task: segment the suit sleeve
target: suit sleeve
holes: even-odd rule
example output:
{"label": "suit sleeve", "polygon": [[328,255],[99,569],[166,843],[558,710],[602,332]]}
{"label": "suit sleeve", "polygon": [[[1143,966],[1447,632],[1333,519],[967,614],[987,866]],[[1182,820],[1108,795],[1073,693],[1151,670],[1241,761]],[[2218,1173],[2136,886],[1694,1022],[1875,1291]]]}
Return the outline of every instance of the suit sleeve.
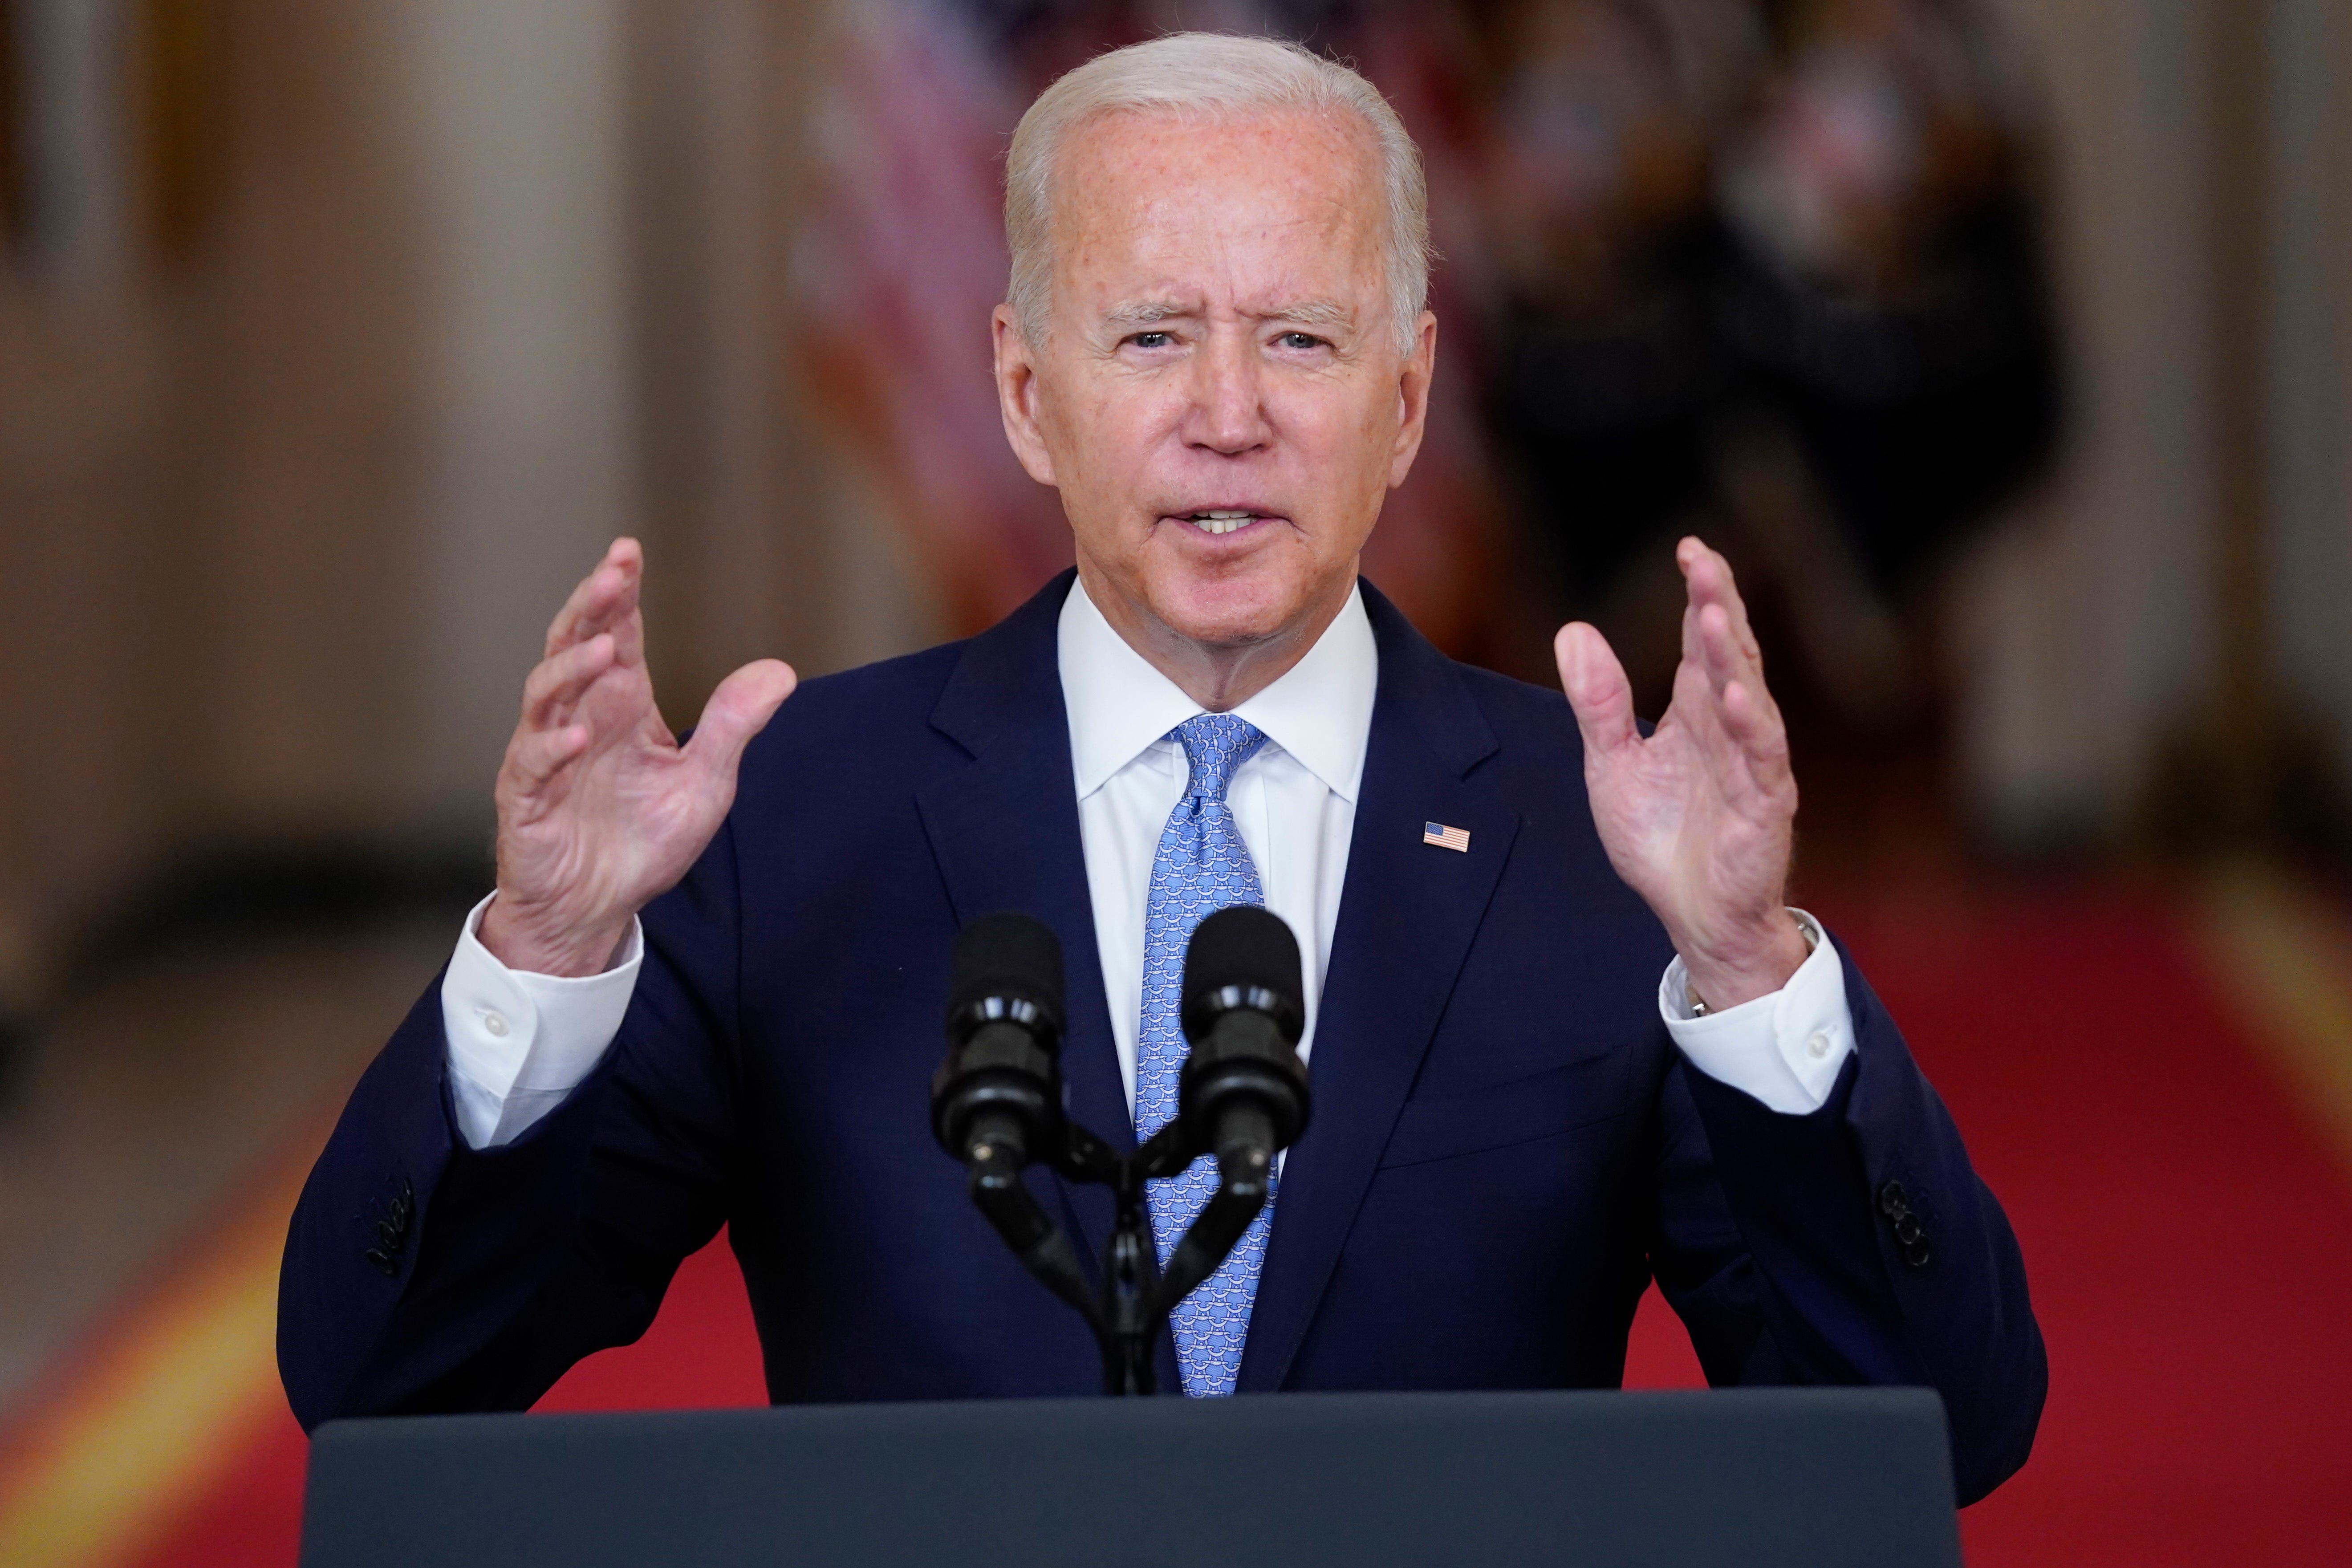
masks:
{"label": "suit sleeve", "polygon": [[437,978],[362,1079],[309,1179],[291,1222],[280,1280],[277,1350],[291,1407],[306,1429],[339,1416],[529,1408],[574,1362],[597,1350],[635,1341],[650,1323],[679,1261],[709,1240],[728,1216],[733,1189],[739,902],[731,827],[724,828],[682,884],[645,910],[646,961],[618,1037],[601,1062],[567,1099],[509,1145],[473,1151],[455,1128]]}
{"label": "suit sleeve", "polygon": [[1958,1494],[1963,1504],[1980,1499],[2025,1462],[2047,1389],[2046,1352],[2030,1304],[2020,1248],[1998,1202],[1974,1172],[1949,1113],[1916,1066],[1892,1018],[1848,960],[1845,975],[1856,1044],[1825,1104],[1812,1114],[1785,1115],[1679,1061],[1669,1072],[1660,1103],[1657,1229],[1652,1260],[1662,1291],[1686,1324],[1712,1384],[1927,1384],[1940,1392],[1949,1418]]}

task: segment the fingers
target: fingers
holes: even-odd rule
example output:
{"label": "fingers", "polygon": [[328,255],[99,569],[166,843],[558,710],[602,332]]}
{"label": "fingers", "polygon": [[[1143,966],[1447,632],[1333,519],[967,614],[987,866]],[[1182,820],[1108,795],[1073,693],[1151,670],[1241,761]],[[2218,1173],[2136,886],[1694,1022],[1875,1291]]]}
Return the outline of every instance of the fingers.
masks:
{"label": "fingers", "polygon": [[615,640],[610,633],[601,633],[585,641],[571,645],[547,657],[526,679],[521,719],[527,728],[542,729],[565,723],[585,690],[615,663]]}
{"label": "fingers", "polygon": [[1710,605],[1720,609],[1728,626],[1730,638],[1739,656],[1760,674],[1763,658],[1728,561],[1695,536],[1685,536],[1677,546],[1676,560],[1685,580],[1689,608],[1685,617],[1685,657],[1696,653],[1691,634]]}
{"label": "fingers", "polygon": [[1753,784],[1767,795],[1778,794],[1792,778],[1785,727],[1767,694],[1736,679],[1725,688],[1720,705],[1723,731],[1739,749]]}
{"label": "fingers", "polygon": [[1680,541],[1676,558],[1685,578],[1688,601],[1684,619],[1683,658],[1705,669],[1718,703],[1732,681],[1744,682],[1765,709],[1776,713],[1763,679],[1762,655],[1727,561],[1694,536]]}
{"label": "fingers", "polygon": [[1676,556],[1685,578],[1689,600],[1684,625],[1684,658],[1704,673],[1713,723],[1696,726],[1698,736],[1716,730],[1737,749],[1749,780],[1766,794],[1777,793],[1790,778],[1785,727],[1764,679],[1761,652],[1727,559],[1693,536],[1681,541]]}
{"label": "fingers", "polygon": [[636,541],[626,537],[614,540],[595,569],[577,585],[549,627],[544,651],[548,657],[609,629],[623,635],[622,622],[637,622],[635,655],[625,638],[620,650],[625,663],[641,655],[642,640],[641,623],[637,615],[639,587],[643,568],[642,550]]}
{"label": "fingers", "polygon": [[758,660],[733,672],[713,692],[685,752],[709,782],[730,795],[736,766],[746,745],[766,724],[796,686],[796,673],[781,660]]}
{"label": "fingers", "polygon": [[1563,626],[1555,638],[1555,652],[1562,687],[1576,718],[1589,756],[1608,757],[1639,742],[1630,683],[1617,657],[1596,628],[1580,621]]}
{"label": "fingers", "polygon": [[1738,630],[1723,606],[1711,604],[1698,610],[1696,616],[1698,658],[1718,703],[1724,700],[1733,686],[1738,685],[1747,690],[1758,708],[1778,723],[1779,711],[1764,680],[1760,663],[1739,640]]}
{"label": "fingers", "polygon": [[1744,654],[1724,606],[1710,603],[1693,611],[1696,660],[1706,672],[1710,686],[1718,697],[1736,680],[1760,685],[1760,672]]}
{"label": "fingers", "polygon": [[520,733],[509,745],[507,763],[515,784],[525,795],[533,795],[587,749],[592,735],[587,725],[574,725]]}

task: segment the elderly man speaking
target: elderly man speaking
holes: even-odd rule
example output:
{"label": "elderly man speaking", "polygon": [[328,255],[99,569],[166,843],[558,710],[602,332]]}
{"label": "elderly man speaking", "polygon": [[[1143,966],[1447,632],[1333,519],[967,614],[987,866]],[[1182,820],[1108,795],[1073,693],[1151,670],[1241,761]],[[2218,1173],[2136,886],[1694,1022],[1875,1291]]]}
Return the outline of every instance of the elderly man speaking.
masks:
{"label": "elderly man speaking", "polygon": [[[1068,953],[1066,1076],[1074,1112],[1131,1144],[1170,1119],[1184,1047],[1169,998],[1202,901],[1261,903],[1288,922],[1304,953],[1315,1112],[1266,1208],[1160,1347],[1163,1383],[1194,1395],[1295,1389],[1588,1388],[1619,1384],[1635,1302],[1654,1277],[1715,1384],[1926,1384],[1947,1401],[1962,1500],[1982,1496],[2024,1461],[2047,1381],[2016,1241],[1894,1024],[1830,936],[1783,900],[1797,797],[1780,720],[1727,562],[1686,539],[1683,658],[1668,713],[1644,735],[1612,650],[1580,624],[1556,642],[1565,699],[1444,658],[1358,572],[1360,551],[1421,442],[1437,348],[1418,153],[1380,93],[1349,69],[1276,42],[1181,34],[1102,56],[1056,81],[1024,116],[1008,159],[1009,291],[994,316],[995,381],[1009,441],[1031,475],[1061,492],[1078,564],[973,640],[808,683],[771,660],[735,672],[681,746],[656,712],[643,656],[637,546],[621,540],[556,616],[499,779],[498,889],[353,1095],[291,1224],[278,1343],[287,1390],[306,1425],[336,1415],[527,1407],[580,1357],[642,1332],[680,1260],[730,1226],[778,1402],[1084,1393],[1101,1365],[1085,1325],[1026,1275],[973,1209],[926,1124],[950,947],[962,922],[1006,908],[1044,920]],[[1038,1187],[1082,1235],[1108,1228],[1108,1198],[1055,1178]],[[1202,1195],[1177,1177],[1150,1198],[1163,1257]]]}

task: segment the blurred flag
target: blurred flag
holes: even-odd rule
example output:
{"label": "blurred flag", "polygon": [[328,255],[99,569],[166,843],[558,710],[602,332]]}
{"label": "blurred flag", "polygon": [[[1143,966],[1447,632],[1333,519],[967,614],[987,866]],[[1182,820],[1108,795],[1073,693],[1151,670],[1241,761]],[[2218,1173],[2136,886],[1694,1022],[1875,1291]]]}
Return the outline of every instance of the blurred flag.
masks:
{"label": "blurred flag", "polygon": [[811,407],[835,429],[913,540],[959,636],[996,621],[1073,558],[1056,494],[1029,479],[1011,453],[1002,428],[991,374],[990,311],[1003,297],[1007,267],[1001,216],[1003,150],[1018,113],[981,42],[959,11],[921,0],[875,0],[840,8],[837,65],[818,105],[816,202],[795,268],[808,333]]}

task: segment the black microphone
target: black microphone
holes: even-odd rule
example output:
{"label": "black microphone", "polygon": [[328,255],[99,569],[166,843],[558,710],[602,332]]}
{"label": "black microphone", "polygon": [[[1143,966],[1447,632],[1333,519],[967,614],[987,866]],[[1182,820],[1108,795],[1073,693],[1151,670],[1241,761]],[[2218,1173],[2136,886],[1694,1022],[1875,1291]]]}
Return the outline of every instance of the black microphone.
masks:
{"label": "black microphone", "polygon": [[1047,926],[1029,916],[1009,912],[981,916],[961,932],[954,946],[946,1026],[949,1054],[932,1079],[932,1129],[943,1147],[961,1162],[1014,1171],[1052,1151],[1064,1117],[1057,1055],[1065,1026],[1063,956],[1058,940]]}
{"label": "black microphone", "polygon": [[1294,935],[1282,920],[1260,907],[1235,906],[1214,912],[1201,922],[1187,947],[1180,1019],[1192,1048],[1180,1078],[1180,1112],[1192,1149],[1215,1154],[1223,1182],[1265,1189],[1274,1154],[1296,1141],[1306,1125],[1309,1108],[1308,1078],[1296,1049],[1305,1021],[1300,955]]}

